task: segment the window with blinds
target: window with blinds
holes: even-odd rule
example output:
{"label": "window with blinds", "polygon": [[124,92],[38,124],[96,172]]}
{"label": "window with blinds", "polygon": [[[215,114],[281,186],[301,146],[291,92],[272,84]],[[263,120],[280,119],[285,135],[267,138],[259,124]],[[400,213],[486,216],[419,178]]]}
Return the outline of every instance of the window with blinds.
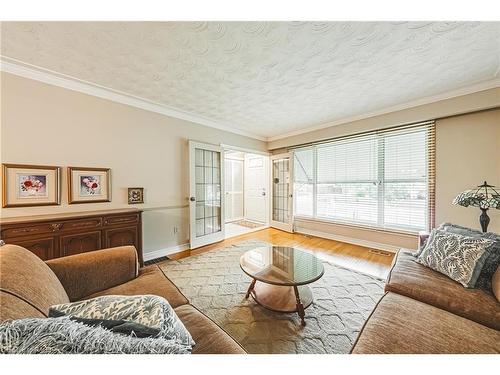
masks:
{"label": "window with blinds", "polygon": [[434,194],[435,134],[434,121],[340,138],[295,149],[294,154],[294,216],[312,218],[392,229],[401,229],[410,231],[425,230],[433,226],[434,214]]}

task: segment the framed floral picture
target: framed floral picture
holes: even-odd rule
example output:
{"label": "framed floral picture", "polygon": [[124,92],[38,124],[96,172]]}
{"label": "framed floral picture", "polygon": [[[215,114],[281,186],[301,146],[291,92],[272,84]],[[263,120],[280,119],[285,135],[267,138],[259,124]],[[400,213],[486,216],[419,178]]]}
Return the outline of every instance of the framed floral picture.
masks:
{"label": "framed floral picture", "polygon": [[3,192],[2,207],[6,208],[13,207],[60,205],[60,200],[61,168],[54,166],[45,166],[14,164],[2,164],[2,174]]}
{"label": "framed floral picture", "polygon": [[137,204],[144,203],[144,188],[128,188],[128,203],[131,204]]}
{"label": "framed floral picture", "polygon": [[75,167],[68,167],[68,204],[86,203],[111,202],[111,172],[109,168],[97,168]]}

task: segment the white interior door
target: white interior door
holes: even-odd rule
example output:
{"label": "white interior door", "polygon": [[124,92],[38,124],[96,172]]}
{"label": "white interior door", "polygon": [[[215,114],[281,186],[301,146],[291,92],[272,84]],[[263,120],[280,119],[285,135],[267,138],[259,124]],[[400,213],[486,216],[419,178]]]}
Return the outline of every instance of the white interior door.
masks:
{"label": "white interior door", "polygon": [[224,229],[224,199],[221,198],[224,196],[224,162],[223,151],[221,147],[214,145],[206,144],[190,141],[189,146],[190,190],[190,248],[192,249],[212,243],[223,240],[225,236]]}
{"label": "white interior door", "polygon": [[225,158],[225,214],[226,212],[225,223],[243,219],[244,207],[243,188],[244,172],[243,167],[244,163],[243,160]]}
{"label": "white interior door", "polygon": [[271,211],[270,215],[271,217],[270,226],[273,227],[290,232],[293,232],[293,174],[293,160],[291,152],[285,154],[275,155],[271,157],[271,180],[272,188]]}
{"label": "white interior door", "polygon": [[269,158],[261,155],[250,154],[246,154],[245,159],[245,219],[260,222],[266,224],[268,223],[268,174],[268,162]]}

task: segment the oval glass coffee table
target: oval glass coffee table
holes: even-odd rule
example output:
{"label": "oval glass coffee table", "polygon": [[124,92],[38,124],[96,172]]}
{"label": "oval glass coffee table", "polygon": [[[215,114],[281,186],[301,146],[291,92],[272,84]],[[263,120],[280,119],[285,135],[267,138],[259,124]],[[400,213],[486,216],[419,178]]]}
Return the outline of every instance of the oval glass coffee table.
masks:
{"label": "oval glass coffee table", "polygon": [[297,312],[301,320],[301,324],[305,325],[305,310],[313,301],[312,291],[307,285],[321,278],[324,272],[322,262],[314,255],[294,248],[275,246],[270,245],[253,249],[246,252],[240,257],[240,265],[242,270],[253,279],[246,294],[246,299],[251,295],[256,302],[267,309],[278,312],[290,313]]}

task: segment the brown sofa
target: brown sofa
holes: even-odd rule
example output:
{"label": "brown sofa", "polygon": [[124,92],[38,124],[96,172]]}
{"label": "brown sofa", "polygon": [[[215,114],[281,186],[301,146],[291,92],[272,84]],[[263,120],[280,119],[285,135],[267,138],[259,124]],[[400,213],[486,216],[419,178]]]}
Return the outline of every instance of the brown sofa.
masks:
{"label": "brown sofa", "polygon": [[495,296],[479,289],[467,289],[451,279],[416,262],[412,252],[401,249],[395,258],[385,286],[386,293],[378,303],[363,327],[351,352],[361,354],[380,353],[500,353],[500,305]]}
{"label": "brown sofa", "polygon": [[5,245],[0,248],[0,321],[30,317],[47,317],[48,310],[51,305],[86,299],[97,296],[115,294],[122,295],[153,294],[161,296],[167,299],[196,342],[193,350],[193,354],[246,353],[243,349],[225,332],[211,320],[190,304],[186,298],[161,270],[157,265],[139,268],[136,249],[131,246],[127,246],[90,252],[51,260],[44,262],[28,250],[15,245]]}

